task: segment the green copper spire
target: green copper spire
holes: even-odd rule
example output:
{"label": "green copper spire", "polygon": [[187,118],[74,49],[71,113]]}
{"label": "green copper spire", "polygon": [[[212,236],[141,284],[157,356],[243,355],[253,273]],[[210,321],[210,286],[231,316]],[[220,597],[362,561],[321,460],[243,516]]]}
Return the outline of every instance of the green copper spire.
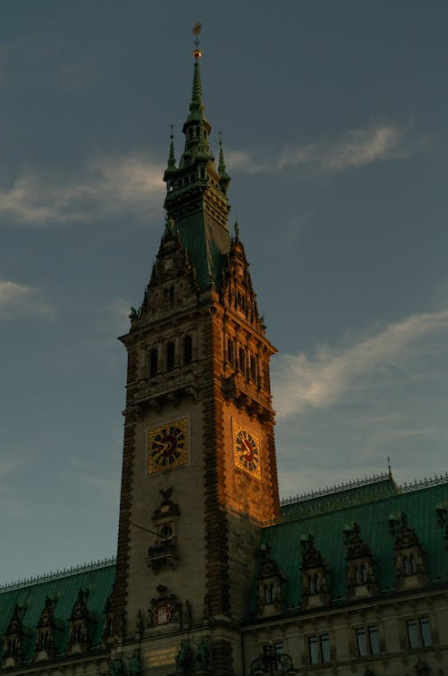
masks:
{"label": "green copper spire", "polygon": [[171,125],[170,143],[170,147],[168,163],[168,168],[174,168],[176,164],[175,157],[174,148],[174,144],[173,125]]}
{"label": "green copper spire", "polygon": [[190,111],[203,111],[204,107],[202,103],[202,89],[200,69],[200,59],[202,54],[198,47],[199,43],[198,37],[196,40],[196,47],[192,54],[195,58],[193,81],[192,92],[192,99],[190,105]]}
{"label": "green copper spire", "polygon": [[193,30],[195,37],[193,83],[188,116],[182,128],[185,139],[184,149],[177,167],[175,163],[173,144],[171,145],[168,166],[163,177],[168,187],[164,206],[168,217],[174,220],[175,226],[166,225],[165,236],[176,235],[184,249],[188,250],[192,267],[196,272],[198,285],[201,290],[213,288],[218,289],[222,279],[222,270],[226,263],[226,257],[230,249],[230,235],[227,221],[230,208],[227,197],[227,187],[230,182],[225,166],[222,144],[220,144],[219,168],[216,164],[210,146],[211,125],[205,116],[202,95],[200,64],[201,53],[199,40],[200,24],[196,24]]}

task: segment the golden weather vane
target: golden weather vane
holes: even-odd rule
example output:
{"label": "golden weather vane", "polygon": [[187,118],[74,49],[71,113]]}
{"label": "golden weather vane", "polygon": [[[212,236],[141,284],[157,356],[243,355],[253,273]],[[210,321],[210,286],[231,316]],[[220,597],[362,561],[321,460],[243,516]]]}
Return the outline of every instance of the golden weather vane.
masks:
{"label": "golden weather vane", "polygon": [[197,59],[201,57],[200,42],[199,35],[201,31],[202,27],[202,25],[200,22],[196,22],[196,23],[193,28],[192,31],[195,36],[195,48],[193,52],[193,56]]}

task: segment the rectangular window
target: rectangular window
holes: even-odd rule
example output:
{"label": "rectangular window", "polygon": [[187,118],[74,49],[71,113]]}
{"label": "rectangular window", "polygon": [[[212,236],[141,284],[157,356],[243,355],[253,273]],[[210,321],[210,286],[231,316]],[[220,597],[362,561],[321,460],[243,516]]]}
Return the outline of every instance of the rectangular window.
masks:
{"label": "rectangular window", "polygon": [[358,656],[363,657],[367,656],[368,654],[367,635],[364,627],[356,629],[356,637],[358,653]]}
{"label": "rectangular window", "polygon": [[419,622],[422,641],[422,645],[425,647],[432,646],[432,641],[431,632],[429,620],[428,618],[419,618]]}
{"label": "rectangular window", "polygon": [[408,640],[410,648],[416,648],[420,647],[420,642],[418,629],[416,620],[412,619],[413,620],[407,620],[406,624],[407,628]]}
{"label": "rectangular window", "polygon": [[428,617],[421,617],[417,619],[410,619],[406,621],[406,625],[409,647],[414,648],[427,647],[432,645],[432,641],[430,623]]}
{"label": "rectangular window", "polygon": [[310,664],[317,664],[331,662],[329,634],[322,634],[318,636],[312,636],[308,638],[309,652]]}
{"label": "rectangular window", "polygon": [[368,629],[370,645],[370,651],[372,655],[376,655],[380,654],[380,649],[379,636],[378,627],[374,626],[370,626]]}
{"label": "rectangular window", "polygon": [[329,662],[330,660],[330,649],[329,638],[328,634],[323,634],[320,636],[320,640],[321,654],[322,662]]}
{"label": "rectangular window", "polygon": [[310,662],[312,665],[320,663],[318,645],[318,640],[316,636],[314,636],[309,638],[309,648]]}
{"label": "rectangular window", "polygon": [[370,626],[368,627],[360,627],[355,630],[358,656],[363,657],[371,655],[376,655],[380,653],[379,637],[378,626]]}

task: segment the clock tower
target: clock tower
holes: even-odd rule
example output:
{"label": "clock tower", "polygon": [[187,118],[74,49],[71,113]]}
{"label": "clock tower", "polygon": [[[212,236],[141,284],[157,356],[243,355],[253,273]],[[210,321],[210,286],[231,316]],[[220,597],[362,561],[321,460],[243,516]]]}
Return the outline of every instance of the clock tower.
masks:
{"label": "clock tower", "polygon": [[172,136],[166,172],[165,229],[140,309],[132,311],[130,332],[121,338],[128,352],[127,389],[116,582],[112,602],[114,627],[123,647],[138,642],[147,673],[173,673],[173,660],[184,669],[194,658],[214,671],[241,672],[239,625],[245,616],[261,528],[279,518],[279,506],[270,383],[270,358],[276,351],[266,338],[237,224],[232,238],[228,228],[229,204],[227,194],[230,181],[220,140],[217,164],[210,148],[211,126],[204,113],[201,87],[199,43],[196,39],[192,95],[187,119],[183,126],[185,145],[180,161],[176,162]]}

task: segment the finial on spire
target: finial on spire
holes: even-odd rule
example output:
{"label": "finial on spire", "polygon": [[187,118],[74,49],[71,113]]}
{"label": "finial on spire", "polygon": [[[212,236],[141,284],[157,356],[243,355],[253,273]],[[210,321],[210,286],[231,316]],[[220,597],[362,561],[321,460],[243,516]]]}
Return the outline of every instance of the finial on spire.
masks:
{"label": "finial on spire", "polygon": [[193,51],[193,55],[197,61],[200,58],[202,54],[200,48],[200,42],[199,35],[201,31],[202,27],[202,25],[200,22],[196,22],[194,26],[192,31],[195,36],[195,48]]}
{"label": "finial on spire", "polygon": [[235,240],[239,240],[239,225],[238,220],[235,220],[234,226]]}
{"label": "finial on spire", "polygon": [[387,455],[388,472],[390,478],[392,475],[391,466],[390,457],[388,456]]}
{"label": "finial on spire", "polygon": [[175,167],[175,161],[174,144],[173,125],[170,125],[170,131],[171,129],[170,138],[170,149],[169,153],[168,166],[169,168],[174,167]]}
{"label": "finial on spire", "polygon": [[[193,33],[195,36],[195,48],[192,53],[195,58],[192,97],[192,102],[190,105],[190,110],[193,110],[192,106],[196,108],[202,106],[201,99],[202,95],[199,60],[201,55],[199,35],[202,28],[202,23],[197,22],[193,28]],[[201,109],[202,112],[203,107]]]}

